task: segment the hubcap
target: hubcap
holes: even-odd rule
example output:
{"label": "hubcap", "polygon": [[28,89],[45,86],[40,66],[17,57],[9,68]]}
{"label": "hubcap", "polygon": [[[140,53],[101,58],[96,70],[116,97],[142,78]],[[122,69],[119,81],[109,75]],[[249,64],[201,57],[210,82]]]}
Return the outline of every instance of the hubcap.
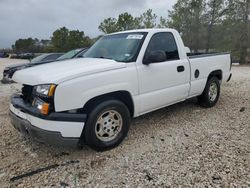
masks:
{"label": "hubcap", "polygon": [[209,88],[209,92],[208,97],[209,95],[209,100],[213,102],[213,100],[214,102],[217,96],[218,92],[217,84],[213,82],[213,84],[212,82]]}
{"label": "hubcap", "polygon": [[119,112],[118,112],[114,110],[108,110],[100,115],[96,123],[95,128],[95,133],[99,140],[100,139],[102,141],[110,141],[116,138],[117,136],[120,132],[123,124],[122,117]]}

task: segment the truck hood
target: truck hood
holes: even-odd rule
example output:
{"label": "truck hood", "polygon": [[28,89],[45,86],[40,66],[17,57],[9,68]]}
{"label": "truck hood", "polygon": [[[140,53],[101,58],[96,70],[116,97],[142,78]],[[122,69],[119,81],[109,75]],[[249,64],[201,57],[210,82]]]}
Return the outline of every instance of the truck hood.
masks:
{"label": "truck hood", "polygon": [[13,69],[21,67],[25,67],[29,65],[29,63],[20,63],[18,64],[10,65],[5,68],[5,69],[9,69],[7,70],[12,69]]}
{"label": "truck hood", "polygon": [[74,59],[62,61],[55,62],[36,66],[17,71],[13,76],[13,80],[16,82],[28,85],[32,85],[47,84],[52,83],[56,84],[79,77],[97,73],[102,72],[118,69],[125,68],[127,63],[122,63],[107,59],[93,58],[80,58],[78,59]]}

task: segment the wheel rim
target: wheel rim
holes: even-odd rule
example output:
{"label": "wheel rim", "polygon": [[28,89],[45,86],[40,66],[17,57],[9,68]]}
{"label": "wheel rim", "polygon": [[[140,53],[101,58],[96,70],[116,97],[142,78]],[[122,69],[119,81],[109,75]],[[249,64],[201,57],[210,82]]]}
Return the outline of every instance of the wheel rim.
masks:
{"label": "wheel rim", "polygon": [[211,84],[209,88],[209,95],[208,93],[209,97],[209,100],[213,102],[213,100],[214,102],[216,98],[218,93],[218,88],[216,83],[215,82],[211,83]]}
{"label": "wheel rim", "polygon": [[102,141],[110,141],[116,138],[121,131],[123,124],[122,117],[119,112],[118,112],[114,110],[109,110],[102,113],[98,118],[95,127],[95,133],[98,139],[99,139]]}

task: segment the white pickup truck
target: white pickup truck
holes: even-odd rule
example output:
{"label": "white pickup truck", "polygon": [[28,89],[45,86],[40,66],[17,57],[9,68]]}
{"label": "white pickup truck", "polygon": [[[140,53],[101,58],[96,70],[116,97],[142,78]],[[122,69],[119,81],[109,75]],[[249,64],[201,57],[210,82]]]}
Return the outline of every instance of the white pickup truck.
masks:
{"label": "white pickup truck", "polygon": [[88,50],[83,58],[51,63],[21,70],[16,72],[13,77],[14,81],[23,84],[22,92],[11,96],[10,115],[12,123],[17,130],[40,141],[55,145],[77,145],[85,143],[95,150],[107,150],[119,145],[127,134],[129,129],[131,118],[144,114],[193,97],[198,97],[198,102],[205,107],[212,107],[217,103],[220,93],[220,85],[224,82],[229,81],[231,77],[231,65],[230,54],[221,54],[189,56],[178,31],[171,29],[144,29],[127,31],[106,35],[99,40]]}

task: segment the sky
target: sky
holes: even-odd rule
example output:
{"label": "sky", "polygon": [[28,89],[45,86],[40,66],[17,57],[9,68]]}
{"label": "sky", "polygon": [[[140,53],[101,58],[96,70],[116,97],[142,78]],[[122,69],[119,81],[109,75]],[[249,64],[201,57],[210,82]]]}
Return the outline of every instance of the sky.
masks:
{"label": "sky", "polygon": [[41,39],[50,39],[54,30],[64,26],[71,30],[77,29],[84,32],[86,36],[95,37],[102,34],[98,29],[99,24],[106,18],[111,17],[117,18],[120,13],[127,12],[135,16],[139,16],[148,9],[153,9],[153,12],[159,16],[168,17],[168,10],[171,10],[173,5],[175,4],[177,0],[0,0],[0,48],[10,48],[12,44],[14,44],[17,39],[22,38],[27,38],[29,37]]}

